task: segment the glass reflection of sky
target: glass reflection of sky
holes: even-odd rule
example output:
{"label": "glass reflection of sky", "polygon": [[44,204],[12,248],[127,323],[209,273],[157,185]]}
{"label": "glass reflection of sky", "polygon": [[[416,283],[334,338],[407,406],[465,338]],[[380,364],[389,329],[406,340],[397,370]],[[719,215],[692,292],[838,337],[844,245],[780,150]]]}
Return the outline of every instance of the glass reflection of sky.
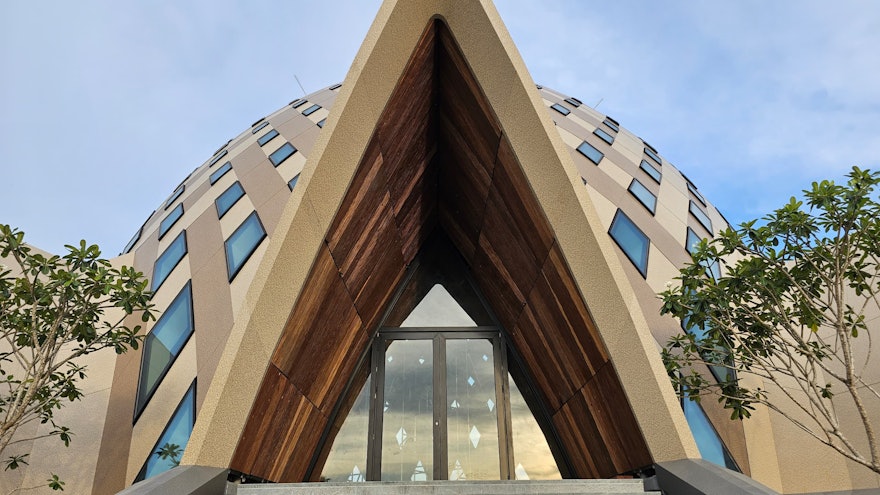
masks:
{"label": "glass reflection of sky", "polygon": [[366,472],[367,444],[369,421],[369,398],[370,381],[369,377],[357,397],[340,430],[335,439],[321,475],[322,481],[345,481],[356,482],[365,481]]}
{"label": "glass reflection of sky", "polygon": [[510,403],[512,430],[512,437],[514,452],[515,478],[519,480],[544,480],[561,479],[561,475],[545,437],[536,420],[525,401],[512,376],[508,375],[510,395]]}
{"label": "glass reflection of sky", "polygon": [[407,318],[401,323],[401,327],[473,327],[478,326],[475,322],[455,300],[441,284],[435,284],[413,310]]}

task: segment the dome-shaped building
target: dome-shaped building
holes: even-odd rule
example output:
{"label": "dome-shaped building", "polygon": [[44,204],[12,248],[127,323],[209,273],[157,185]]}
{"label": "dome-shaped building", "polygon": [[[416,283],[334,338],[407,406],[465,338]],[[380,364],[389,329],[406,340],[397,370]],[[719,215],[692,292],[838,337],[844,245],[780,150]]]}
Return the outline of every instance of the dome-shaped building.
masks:
{"label": "dome-shaped building", "polygon": [[181,464],[222,467],[245,481],[315,481],[602,478],[651,475],[660,463],[701,457],[788,492],[870,487],[871,478],[831,459],[838,474],[820,488],[791,488],[804,466],[789,466],[783,438],[790,433],[759,410],[755,424],[732,422],[717,403],[678,403],[660,360],[657,344],[682,331],[679,321],[660,316],[657,295],[690,258],[688,248],[726,227],[726,221],[684,174],[644,140],[570,95],[534,85],[493,7],[474,0],[440,7],[429,1],[388,2],[383,6],[345,81],[296,100],[251,125],[189,174],[143,223],[117,260],[146,273],[162,316],[151,327],[141,351],[103,358],[105,373],[89,381],[101,393],[77,431],[94,441],[77,450],[84,463],[69,479],[82,492],[113,493],[173,466],[155,454],[164,444],[185,448]]}

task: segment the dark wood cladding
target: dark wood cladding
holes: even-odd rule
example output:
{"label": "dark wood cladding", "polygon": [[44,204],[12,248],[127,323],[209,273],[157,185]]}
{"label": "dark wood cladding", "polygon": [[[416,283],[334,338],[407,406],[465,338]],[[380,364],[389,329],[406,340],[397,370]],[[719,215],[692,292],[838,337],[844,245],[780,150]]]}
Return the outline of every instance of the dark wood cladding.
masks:
{"label": "dark wood cladding", "polygon": [[[651,465],[651,457],[610,359],[548,222],[511,147],[457,44],[442,21],[432,21],[424,32],[379,121],[278,342],[232,462],[232,469],[274,481],[300,481],[318,476],[330,445],[350,405],[342,394],[406,270],[427,237],[439,225],[469,265],[477,283],[500,320],[547,408],[574,477],[609,477]],[[337,406],[341,415],[328,427]]]}

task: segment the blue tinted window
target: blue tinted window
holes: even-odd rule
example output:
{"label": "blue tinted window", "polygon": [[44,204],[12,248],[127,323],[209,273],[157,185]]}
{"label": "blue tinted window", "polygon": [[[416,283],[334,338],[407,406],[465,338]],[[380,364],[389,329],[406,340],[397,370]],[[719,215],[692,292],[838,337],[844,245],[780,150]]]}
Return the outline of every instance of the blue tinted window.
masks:
{"label": "blue tinted window", "polygon": [[704,206],[706,206],[706,202],[704,197],[700,194],[696,187],[688,180],[686,180],[687,187],[691,194]]}
{"label": "blue tinted window", "polygon": [[644,160],[641,160],[640,168],[650,176],[655,182],[660,183],[662,176],[661,172],[655,167],[651,164]]}
{"label": "blue tinted window", "polygon": [[222,218],[229,210],[244,194],[244,190],[238,181],[236,181],[214,201],[218,214],[218,218]]}
{"label": "blue tinted window", "polygon": [[[702,239],[689,226],[687,230],[686,249],[689,254],[694,254],[697,244],[699,244]],[[720,262],[716,260],[707,267],[708,273],[717,280],[721,277],[720,266]]]}
{"label": "blue tinted window", "polygon": [[650,243],[648,238],[622,211],[618,210],[612,222],[609,232],[611,236],[637,269],[642,276],[646,278],[649,248]]}
{"label": "blue tinted window", "polygon": [[123,250],[121,254],[125,254],[131,251],[134,246],[140,239],[142,233],[142,229],[138,229],[138,230],[126,245]]}
{"label": "blue tinted window", "polygon": [[287,142],[285,144],[272,153],[271,153],[269,157],[274,166],[277,167],[288,158],[295,153],[297,150],[291,143]]}
{"label": "blue tinted window", "polygon": [[334,90],[339,88],[343,85],[341,84],[336,84],[329,87],[329,90]]}
{"label": "blue tinted window", "polygon": [[597,128],[594,132],[595,135],[599,137],[609,145],[613,144],[614,140],[614,137],[602,129],[601,128]]}
{"label": "blue tinted window", "polygon": [[694,437],[701,455],[703,459],[735,471],[741,471],[727,450],[714,428],[709,421],[705,413],[698,403],[687,398],[682,398],[682,407],[689,426]]}
{"label": "blue tinted window", "polygon": [[170,212],[161,222],[159,227],[159,231],[158,238],[161,239],[183,214],[183,204],[181,203]]}
{"label": "blue tinted window", "polygon": [[698,221],[710,234],[713,232],[712,228],[712,224],[710,219],[707,214],[700,209],[694,201],[690,201],[689,206],[689,211]]}
{"label": "blue tinted window", "polygon": [[656,196],[650,191],[640,182],[636,179],[633,179],[628,189],[630,193],[634,196],[653,214],[655,213],[656,203]]}
{"label": "blue tinted window", "polygon": [[219,154],[213,157],[211,161],[210,162],[209,167],[213,166],[215,164],[228,154],[228,150],[224,149],[223,150],[220,154]]}
{"label": "blue tinted window", "polygon": [[319,128],[323,128],[326,122],[326,118],[324,119],[323,119],[316,123]]}
{"label": "blue tinted window", "polygon": [[618,123],[609,117],[605,117],[607,118],[603,121],[603,125],[604,124],[616,132],[619,132],[619,127]]}
{"label": "blue tinted window", "polygon": [[261,147],[262,146],[266,144],[279,134],[276,129],[272,129],[258,139],[258,143]]}
{"label": "blue tinted window", "polygon": [[270,124],[266,121],[264,121],[252,129],[252,134],[255,134]]}
{"label": "blue tinted window", "polygon": [[229,171],[232,167],[231,162],[227,162],[211,174],[209,178],[210,184],[213,185]]}
{"label": "blue tinted window", "polygon": [[300,175],[298,173],[296,176],[291,179],[288,183],[289,189],[292,191],[296,185],[299,179]]}
{"label": "blue tinted window", "polygon": [[167,445],[178,445],[181,454],[177,459],[178,463],[186,447],[194,426],[195,416],[195,392],[196,382],[194,381],[185,394],[155,445],[141,470],[135,479],[135,482],[144,480],[176,467],[171,459],[161,459],[157,452]]}
{"label": "blue tinted window", "polygon": [[151,287],[151,291],[155,292],[160,287],[167,277],[180,261],[187,253],[187,248],[185,231],[182,231],[155,262]]}
{"label": "blue tinted window", "polygon": [[578,107],[582,104],[582,102],[576,98],[570,97],[563,100],[567,103],[577,108]]}
{"label": "blue tinted window", "polygon": [[306,103],[308,101],[305,99],[299,99],[292,102],[291,105],[294,108],[298,108]]}
{"label": "blue tinted window", "polygon": [[320,109],[321,109],[321,105],[313,104],[301,113],[305,116],[308,116]]}
{"label": "blue tinted window", "polygon": [[551,107],[553,109],[562,114],[566,116],[570,114],[570,110],[561,105],[557,104],[554,103]]}
{"label": "blue tinted window", "polygon": [[191,282],[188,282],[163,313],[152,329],[147,335],[144,341],[136,401],[135,420],[139,416],[150,399],[164,376],[192,334],[194,329],[192,306],[192,299]]}
{"label": "blue tinted window", "polygon": [[185,184],[181,184],[175,190],[166,202],[163,209],[166,209],[178,199],[183,193],[185,189]]}
{"label": "blue tinted window", "polygon": [[601,160],[605,155],[590,144],[586,142],[582,142],[577,148],[578,153],[579,152],[590,160],[595,164],[598,165]]}
{"label": "blue tinted window", "polygon": [[645,154],[649,156],[651,158],[658,164],[662,164],[662,162],[660,158],[651,148],[645,147],[644,150]]}
{"label": "blue tinted window", "polygon": [[229,236],[225,243],[226,256],[229,279],[231,282],[242,267],[266,235],[265,231],[255,211]]}

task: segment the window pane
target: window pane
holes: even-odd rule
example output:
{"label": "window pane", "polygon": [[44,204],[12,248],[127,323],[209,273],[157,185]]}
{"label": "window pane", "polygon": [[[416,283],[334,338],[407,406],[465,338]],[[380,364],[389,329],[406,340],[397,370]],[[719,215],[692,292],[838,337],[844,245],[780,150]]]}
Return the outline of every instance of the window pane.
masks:
{"label": "window pane", "polygon": [[183,214],[183,204],[181,203],[176,207],[161,221],[158,235],[160,240]]}
{"label": "window pane", "polygon": [[273,129],[272,129],[258,139],[258,144],[261,146],[265,145],[275,137],[279,135],[278,134],[277,130]]}
{"label": "window pane", "polygon": [[209,180],[211,185],[215,184],[218,180],[224,176],[232,167],[231,162],[227,162],[210,175]]}
{"label": "window pane", "polygon": [[231,282],[237,273],[248,259],[259,244],[266,235],[265,231],[255,211],[236,229],[225,243],[226,256],[229,279]]}
{"label": "window pane", "polygon": [[654,151],[649,148],[645,147],[647,148],[644,148],[644,152],[658,164],[662,164],[662,162],[660,158]]}
{"label": "window pane", "polygon": [[510,398],[510,410],[512,434],[512,440],[514,452],[515,480],[542,480],[561,479],[561,475],[544,434],[524,398],[512,376],[508,374]]}
{"label": "window pane", "polygon": [[296,185],[299,179],[300,175],[298,173],[296,176],[291,179],[288,183],[289,189],[292,191]]}
{"label": "window pane", "polygon": [[614,140],[614,137],[602,129],[601,128],[597,128],[594,132],[595,135],[599,137],[609,145],[613,144]]}
{"label": "window pane", "polygon": [[252,130],[252,134],[255,134],[270,124],[266,121],[264,121],[258,125]]}
{"label": "window pane", "polygon": [[575,107],[579,107],[582,103],[581,101],[576,98],[570,97],[563,100],[567,103]]}
{"label": "window pane", "polygon": [[215,164],[228,154],[228,150],[224,149],[221,153],[213,157],[211,161],[210,162],[209,167],[213,166]]}
{"label": "window pane", "polygon": [[601,160],[605,155],[587,142],[583,142],[577,147],[577,151],[579,152],[590,160],[595,164],[598,165]]}
{"label": "window pane", "polygon": [[566,116],[570,114],[570,110],[563,106],[555,103],[550,107],[553,109],[562,114]]}
{"label": "window pane", "polygon": [[641,160],[640,168],[650,176],[655,182],[660,183],[662,176],[661,172],[655,167],[651,164],[644,160]]}
{"label": "window pane", "polygon": [[193,326],[191,283],[187,283],[159,319],[145,339],[141,365],[136,408],[136,417],[141,412],[166,372],[193,332]]}
{"label": "window pane", "polygon": [[615,216],[609,231],[611,236],[637,269],[643,277],[646,277],[649,247],[650,242],[647,236],[643,233],[637,227],[622,211],[618,210]]}
{"label": "window pane", "polygon": [[172,194],[166,202],[163,209],[167,209],[177,199],[181,196],[185,189],[185,185],[181,184]]}
{"label": "window pane", "polygon": [[181,455],[175,459],[179,462],[186,447],[194,426],[195,416],[195,382],[193,382],[175,411],[171,419],[153,449],[144,466],[136,478],[135,482],[144,480],[168,470],[175,466],[171,458],[161,460],[157,452],[165,446],[173,444],[178,446]]}
{"label": "window pane", "polygon": [[610,128],[616,132],[619,132],[619,126],[616,122],[611,119],[606,117],[606,118],[603,123]]}
{"label": "window pane", "polygon": [[362,482],[366,480],[366,467],[369,424],[370,388],[371,380],[368,376],[366,382],[357,396],[334,441],[321,474],[321,480],[329,482]]}
{"label": "window pane", "polygon": [[294,101],[291,104],[292,108],[298,108],[303,105],[308,101],[304,99],[299,99]]}
{"label": "window pane", "polygon": [[713,232],[712,228],[712,224],[710,219],[707,214],[698,207],[694,201],[690,201],[689,208],[690,213],[695,217],[698,221],[710,234]]}
{"label": "window pane", "polygon": [[321,109],[321,105],[313,104],[301,113],[305,116],[308,116],[320,109]]}
{"label": "window pane", "polygon": [[238,181],[234,183],[216,199],[215,203],[218,214],[218,218],[222,218],[226,213],[244,194],[244,190]]}
{"label": "window pane", "polygon": [[126,245],[123,250],[121,254],[125,254],[129,252],[140,239],[141,235],[141,228],[137,231]]}
{"label": "window pane", "polygon": [[326,122],[326,118],[324,119],[323,119],[316,123],[319,128],[323,128]]}
{"label": "window pane", "polygon": [[682,406],[689,426],[694,437],[701,455],[703,459],[735,471],[740,471],[734,460],[730,455],[720,438],[699,404],[686,398],[682,399]]}
{"label": "window pane", "polygon": [[155,263],[153,273],[153,277],[151,287],[151,291],[156,292],[174,268],[187,253],[187,248],[185,234],[183,230],[178,236],[160,256]]}
{"label": "window pane", "polygon": [[643,184],[634,178],[629,187],[629,191],[653,214],[655,213],[656,202],[656,198],[653,193],[646,188]]}
{"label": "window pane", "polygon": [[690,180],[686,181],[689,192],[694,195],[700,203],[704,206],[706,206],[706,202],[704,197],[700,194],[696,187],[689,181]]}
{"label": "window pane", "polygon": [[284,161],[289,157],[294,154],[297,150],[291,143],[287,142],[269,156],[269,157],[274,166],[277,167]]}

